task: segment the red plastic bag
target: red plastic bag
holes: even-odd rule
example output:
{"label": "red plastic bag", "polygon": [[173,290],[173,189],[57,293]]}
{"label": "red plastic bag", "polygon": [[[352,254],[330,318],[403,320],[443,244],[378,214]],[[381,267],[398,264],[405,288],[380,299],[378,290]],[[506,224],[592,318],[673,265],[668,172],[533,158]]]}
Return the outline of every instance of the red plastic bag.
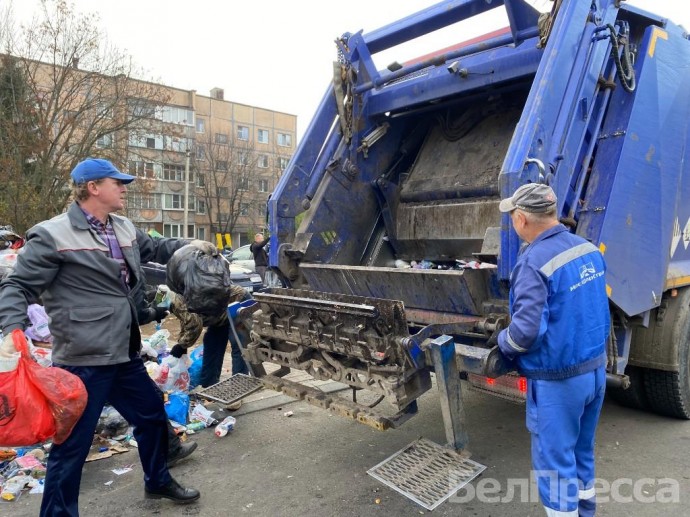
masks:
{"label": "red plastic bag", "polygon": [[8,372],[0,373],[0,446],[22,446],[35,444],[53,437],[53,443],[59,444],[65,441],[83,413],[88,398],[85,386],[79,377],[58,367],[42,367],[31,359],[26,340],[22,331],[16,329],[12,334],[15,347],[21,354],[16,370]]}

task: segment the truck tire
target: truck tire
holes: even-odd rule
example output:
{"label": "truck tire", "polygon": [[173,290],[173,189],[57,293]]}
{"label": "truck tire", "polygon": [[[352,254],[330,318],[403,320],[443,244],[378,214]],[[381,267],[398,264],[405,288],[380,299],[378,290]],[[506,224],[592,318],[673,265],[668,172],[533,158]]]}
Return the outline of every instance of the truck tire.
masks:
{"label": "truck tire", "polygon": [[650,369],[645,369],[644,382],[645,390],[651,410],[660,414],[682,419],[690,419],[690,307],[686,302],[678,310],[676,332],[671,334],[671,338],[677,341],[679,372]]}
{"label": "truck tire", "polygon": [[650,407],[645,388],[645,374],[647,369],[634,366],[628,366],[625,373],[629,376],[630,382],[628,389],[616,388],[607,388],[606,393],[614,400],[621,405],[634,409],[649,410]]}

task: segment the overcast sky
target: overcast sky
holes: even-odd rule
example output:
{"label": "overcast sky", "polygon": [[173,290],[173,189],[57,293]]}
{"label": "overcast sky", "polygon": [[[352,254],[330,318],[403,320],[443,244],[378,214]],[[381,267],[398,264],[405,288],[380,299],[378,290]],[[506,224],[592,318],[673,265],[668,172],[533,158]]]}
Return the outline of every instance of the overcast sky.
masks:
{"label": "overcast sky", "polygon": [[[113,44],[132,55],[135,62],[148,72],[145,78],[208,95],[212,87],[224,88],[226,100],[298,115],[298,137],[304,132],[329,83],[336,52],[333,41],[344,33],[362,30],[366,33],[435,4],[435,0],[350,0],[342,3],[329,0],[264,0],[258,1],[202,0],[73,0],[76,11],[97,13],[100,17],[101,28]],[[503,9],[496,9],[469,24],[447,30],[430,38],[375,56],[378,69],[395,60],[403,61],[507,25]],[[630,4],[661,14],[690,29],[690,11],[687,0],[629,0]],[[39,0],[13,0],[15,18],[28,21],[39,7]],[[532,0],[534,6],[551,8],[548,0]],[[0,0],[1,5],[12,0]]]}

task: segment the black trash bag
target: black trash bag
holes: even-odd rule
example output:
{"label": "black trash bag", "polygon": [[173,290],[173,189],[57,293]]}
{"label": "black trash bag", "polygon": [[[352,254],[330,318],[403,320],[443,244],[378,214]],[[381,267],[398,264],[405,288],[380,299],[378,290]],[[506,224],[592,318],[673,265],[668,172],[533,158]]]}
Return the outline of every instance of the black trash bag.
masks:
{"label": "black trash bag", "polygon": [[166,284],[173,291],[182,296],[189,311],[204,316],[215,317],[227,310],[227,306],[230,299],[231,274],[226,260],[220,255],[207,255],[193,245],[186,245],[176,251],[167,264],[166,275]]}

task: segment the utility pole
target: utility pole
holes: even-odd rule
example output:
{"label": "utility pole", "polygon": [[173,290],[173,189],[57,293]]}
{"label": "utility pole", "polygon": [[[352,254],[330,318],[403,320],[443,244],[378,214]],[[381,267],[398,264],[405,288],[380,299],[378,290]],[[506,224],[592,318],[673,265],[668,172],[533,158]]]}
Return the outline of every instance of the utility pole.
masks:
{"label": "utility pole", "polygon": [[188,224],[188,217],[189,195],[189,182],[190,160],[190,153],[188,150],[186,153],[185,178],[184,176],[184,207],[183,228],[182,237],[191,238],[195,237],[189,235]]}

